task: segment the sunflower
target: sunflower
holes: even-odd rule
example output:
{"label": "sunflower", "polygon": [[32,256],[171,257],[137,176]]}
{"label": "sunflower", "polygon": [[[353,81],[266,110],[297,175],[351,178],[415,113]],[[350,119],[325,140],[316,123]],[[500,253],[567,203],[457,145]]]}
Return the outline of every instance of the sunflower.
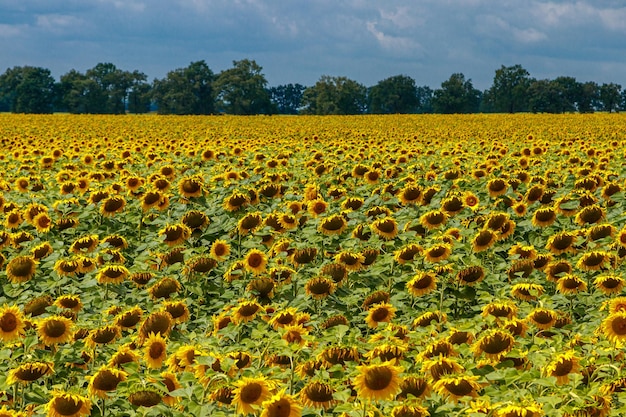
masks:
{"label": "sunflower", "polygon": [[617,231],[616,227],[610,224],[599,224],[591,227],[587,231],[587,237],[589,241],[594,241],[601,240],[607,238],[613,238]]}
{"label": "sunflower", "polygon": [[548,240],[546,247],[552,254],[559,255],[565,253],[575,253],[576,251],[575,244],[578,236],[574,233],[566,231],[563,231],[558,233],[551,236]]}
{"label": "sunflower", "polygon": [[126,200],[121,196],[117,195],[113,195],[102,200],[100,210],[101,214],[106,217],[110,217],[114,215],[123,211],[126,205]]}
{"label": "sunflower", "polygon": [[581,256],[576,265],[577,268],[583,271],[596,271],[604,268],[605,264],[608,263],[611,258],[610,254],[604,251],[590,251]]}
{"label": "sunflower", "polygon": [[435,382],[441,379],[442,377],[460,373],[465,371],[464,367],[458,363],[457,359],[441,356],[440,356],[425,360],[422,364],[422,371],[427,375]]}
{"label": "sunflower", "polygon": [[141,198],[141,207],[143,211],[147,211],[153,208],[157,208],[163,197],[160,191],[155,190],[153,191],[149,191],[144,194]]}
{"label": "sunflower", "polygon": [[299,393],[299,397],[300,401],[303,405],[311,408],[322,409],[326,410],[333,407],[338,402],[333,397],[335,390],[330,384],[319,381],[311,381],[302,388]]}
{"label": "sunflower", "polygon": [[105,326],[93,329],[94,330],[89,331],[89,334],[87,338],[86,345],[91,346],[112,344],[114,342],[120,337],[120,328],[115,325],[105,325]]}
{"label": "sunflower", "polygon": [[392,217],[383,217],[375,220],[370,226],[372,231],[381,238],[385,240],[392,240],[397,236],[398,232],[398,226],[396,220]]}
{"label": "sunflower", "polygon": [[73,322],[68,318],[58,315],[54,315],[40,320],[37,324],[37,331],[41,342],[46,346],[50,346],[71,341],[73,337]]}
{"label": "sunflower", "polygon": [[23,315],[17,306],[8,306],[5,304],[0,309],[0,340],[4,342],[11,342],[20,338],[24,334],[24,330],[26,326]]}
{"label": "sunflower", "polygon": [[163,236],[163,242],[170,246],[176,246],[184,243],[188,240],[191,235],[191,229],[183,223],[168,225],[159,231],[159,236]]}
{"label": "sunflower", "polygon": [[347,226],[347,223],[343,215],[336,214],[325,218],[319,222],[318,231],[327,236],[336,235],[341,235],[345,230]]}
{"label": "sunflower", "polygon": [[459,270],[456,275],[456,278],[460,284],[465,285],[472,286],[477,284],[483,280],[485,276],[484,268],[478,265],[475,265]]}
{"label": "sunflower", "polygon": [[429,417],[430,415],[427,408],[419,405],[397,405],[392,408],[390,417]]}
{"label": "sunflower", "polygon": [[178,191],[183,197],[188,198],[198,197],[202,195],[204,183],[202,177],[198,175],[188,176],[181,179],[178,184]]}
{"label": "sunflower", "polygon": [[97,277],[97,281],[101,284],[118,284],[124,282],[124,280],[130,276],[130,273],[127,268],[121,265],[107,265],[98,271]]}
{"label": "sunflower", "polygon": [[602,322],[600,328],[605,337],[615,344],[620,343],[620,344],[626,340],[626,311],[622,310],[611,312]]}
{"label": "sunflower", "polygon": [[584,207],[576,214],[575,218],[575,222],[579,225],[583,226],[586,224],[593,224],[598,223],[603,220],[606,216],[606,210],[602,207],[596,204]]}
{"label": "sunflower", "polygon": [[602,275],[595,278],[594,283],[597,289],[606,295],[612,295],[621,293],[623,288],[626,283],[622,277],[618,275]]}
{"label": "sunflower", "polygon": [[294,396],[286,394],[285,389],[283,389],[266,400],[262,402],[262,411],[259,417],[300,417],[302,414],[302,407]]}
{"label": "sunflower", "polygon": [[337,286],[333,280],[329,278],[323,276],[320,276],[309,279],[305,285],[305,290],[306,294],[312,297],[313,299],[320,300],[325,298],[332,294],[336,289]]}
{"label": "sunflower", "polygon": [[189,320],[190,316],[190,312],[184,300],[180,301],[168,301],[170,300],[164,302],[161,308],[163,312],[164,311],[168,312],[172,318],[174,324],[178,324],[183,323]]}
{"label": "sunflower", "polygon": [[396,395],[396,400],[405,400],[409,399],[409,394],[416,398],[422,399],[429,395],[430,391],[430,386],[428,382],[425,378],[412,375],[409,375],[404,377],[400,384],[400,392]]}
{"label": "sunflower", "polygon": [[401,391],[400,386],[402,379],[399,375],[403,370],[401,366],[396,366],[391,362],[384,362],[379,364],[365,365],[356,366],[358,373],[353,382],[354,389],[355,389],[359,398],[369,400],[389,400],[394,398]]}
{"label": "sunflower", "polygon": [[562,294],[576,294],[579,292],[587,290],[587,286],[586,282],[579,277],[571,274],[567,274],[558,279],[557,284],[557,290]]}
{"label": "sunflower", "polygon": [[462,197],[463,196],[454,195],[444,199],[441,203],[441,208],[448,216],[453,216],[461,212],[464,207],[464,203]]}
{"label": "sunflower", "polygon": [[150,332],[143,344],[144,355],[143,357],[148,367],[152,369],[160,369],[166,358],[167,342],[165,338],[159,333]]}
{"label": "sunflower", "polygon": [[57,307],[72,310],[77,312],[80,311],[83,305],[81,301],[79,296],[75,295],[62,295],[57,298],[54,303]]}
{"label": "sunflower", "polygon": [[497,417],[540,417],[545,415],[541,405],[537,403],[522,405],[508,404],[496,409],[494,416]]}
{"label": "sunflower", "polygon": [[406,287],[409,292],[412,296],[419,297],[430,293],[436,289],[437,283],[437,276],[431,272],[420,271],[409,281],[406,283]]}
{"label": "sunflower", "polygon": [[474,192],[468,190],[463,193],[462,198],[463,204],[464,206],[469,208],[473,211],[475,211],[479,209],[480,205],[479,206],[480,201],[477,195],[473,193]]}
{"label": "sunflower", "polygon": [[252,321],[259,313],[263,313],[264,309],[260,304],[255,301],[243,300],[239,302],[238,306],[232,309],[232,322],[235,324],[246,323]]}
{"label": "sunflower", "polygon": [[568,261],[564,260],[559,260],[548,263],[544,271],[546,273],[546,277],[548,281],[557,282],[560,277],[567,274],[571,274],[573,269],[571,265]]}
{"label": "sunflower", "polygon": [[317,217],[326,212],[328,208],[328,203],[323,200],[318,198],[308,202],[307,205],[307,210],[311,216],[316,217]]}
{"label": "sunflower", "polygon": [[216,239],[212,244],[210,250],[210,254],[215,260],[220,261],[224,261],[229,256],[231,248],[229,243],[224,240]]}
{"label": "sunflower", "polygon": [[125,381],[128,375],[126,372],[118,369],[103,365],[96,372],[93,376],[89,377],[88,391],[92,396],[96,396],[102,398],[107,398],[108,393],[114,391],[117,387],[119,383]]}
{"label": "sunflower", "polygon": [[400,201],[402,205],[420,204],[422,199],[423,191],[421,187],[417,184],[413,183],[408,183],[398,192],[397,196]]}
{"label": "sunflower", "polygon": [[400,264],[404,264],[413,261],[416,255],[422,253],[423,249],[422,247],[416,244],[409,244],[404,246],[397,250],[394,254],[394,260]]}
{"label": "sunflower", "polygon": [[253,378],[249,377],[243,377],[234,383],[235,387],[233,390],[233,397],[232,401],[235,405],[237,413],[245,414],[254,413],[263,402],[272,396],[271,391],[274,387],[274,383],[263,376]]}
{"label": "sunflower", "polygon": [[285,309],[274,313],[269,322],[270,325],[275,328],[281,328],[290,325],[295,324],[298,312],[296,308],[292,307],[289,307]]}
{"label": "sunflower", "polygon": [[253,213],[248,213],[244,216],[238,221],[237,228],[239,235],[244,236],[249,233],[252,233],[256,230],[262,225],[263,221],[262,214],[259,212],[251,212]]}
{"label": "sunflower", "polygon": [[162,298],[167,299],[173,294],[179,292],[181,289],[181,284],[176,279],[169,277],[164,277],[157,282],[148,289],[148,293],[150,294],[151,298],[156,299]]}
{"label": "sunflower", "polygon": [[303,327],[303,326],[299,324],[297,325],[288,325],[284,327],[284,332],[281,338],[287,342],[287,343],[294,344],[298,345],[302,347],[306,345],[307,343],[306,339],[302,336],[308,335],[308,330]]}
{"label": "sunflower", "polygon": [[542,330],[546,330],[552,327],[556,322],[558,318],[557,313],[551,310],[544,308],[538,307],[533,310],[526,318],[526,320],[533,324],[538,328]]}
{"label": "sunflower", "polygon": [[491,361],[496,362],[500,360],[501,358],[512,350],[515,340],[512,335],[507,332],[497,329],[489,330],[479,339],[472,345],[472,350],[477,357],[482,354],[485,356]]}
{"label": "sunflower", "polygon": [[348,271],[359,271],[362,267],[365,259],[363,255],[359,253],[355,253],[350,251],[345,250],[340,252],[336,254],[334,258],[335,262],[339,263],[345,266]]}
{"label": "sunflower", "polygon": [[157,333],[164,337],[168,336],[171,330],[173,323],[171,316],[169,313],[162,311],[157,311],[152,313],[145,319],[140,328],[138,343],[142,344],[144,340],[148,337],[150,333]]}
{"label": "sunflower", "polygon": [[368,326],[372,328],[377,328],[378,324],[384,322],[388,323],[392,320],[395,315],[396,309],[392,304],[388,303],[379,303],[371,306],[368,311],[368,314],[365,320]]}
{"label": "sunflower", "polygon": [[163,396],[162,392],[156,390],[152,388],[137,388],[132,391],[128,397],[128,401],[133,405],[137,407],[141,406],[144,407],[152,407],[158,405],[162,400]]}
{"label": "sunflower", "polygon": [[122,368],[124,364],[133,363],[137,363],[140,358],[139,354],[133,349],[134,345],[127,344],[120,347],[111,357],[108,363],[109,366],[113,367]]}
{"label": "sunflower", "polygon": [[17,229],[23,222],[23,218],[21,213],[18,209],[14,209],[6,214],[6,215],[4,223],[5,228],[10,230]]}
{"label": "sunflower", "polygon": [[478,397],[478,391],[480,391],[482,387],[477,381],[479,377],[477,376],[458,375],[454,376],[450,375],[451,376],[443,376],[433,384],[433,388],[438,394],[455,402],[457,402],[465,397]]}
{"label": "sunflower", "polygon": [[49,232],[52,228],[53,224],[52,220],[49,215],[45,212],[36,215],[33,219],[33,223],[38,233],[45,233]]}
{"label": "sunflower", "polygon": [[267,265],[267,257],[265,253],[257,249],[249,250],[244,259],[244,268],[255,275],[261,274],[266,271]]}
{"label": "sunflower", "polygon": [[444,322],[448,319],[445,313],[438,311],[433,312],[426,312],[422,314],[415,319],[414,319],[412,323],[412,327],[427,327],[433,322],[437,323]]}
{"label": "sunflower", "polygon": [[90,400],[86,397],[80,395],[67,392],[57,391],[52,391],[52,397],[45,407],[47,417],[79,417],[91,415],[91,409],[92,405]]}
{"label": "sunflower", "polygon": [[428,360],[437,357],[446,357],[457,356],[458,354],[455,350],[453,345],[449,341],[445,339],[441,339],[430,343],[416,356],[416,361]]}
{"label": "sunflower", "polygon": [[551,225],[555,222],[556,218],[556,213],[553,207],[539,207],[533,214],[531,222],[534,226],[543,227],[547,227]]}
{"label": "sunflower", "polygon": [[91,252],[95,250],[99,242],[98,235],[92,235],[84,236],[75,240],[70,246],[69,251],[75,254],[85,253]]}
{"label": "sunflower", "polygon": [[559,355],[544,368],[544,373],[548,376],[556,377],[558,385],[567,384],[569,380],[569,374],[578,372],[580,368],[579,358],[575,356],[573,351],[569,351]]}
{"label": "sunflower", "polygon": [[37,261],[31,256],[23,255],[21,256],[17,256],[11,259],[7,265],[6,270],[7,277],[12,283],[17,284],[29,281],[35,275],[37,268]]}
{"label": "sunflower", "polygon": [[534,301],[544,293],[544,288],[541,284],[527,283],[519,283],[511,286],[511,295],[515,298],[519,300],[528,301]]}
{"label": "sunflower", "polygon": [[114,317],[115,325],[122,329],[131,329],[135,327],[141,320],[143,313],[142,309],[138,305],[129,309],[119,313]]}
{"label": "sunflower", "polygon": [[471,244],[474,252],[481,252],[486,250],[490,248],[497,240],[497,235],[492,230],[488,229],[483,229],[476,234],[472,240]]}
{"label": "sunflower", "polygon": [[446,259],[450,256],[452,252],[451,245],[446,243],[440,243],[432,246],[424,250],[423,255],[426,261],[434,263],[439,262]]}
{"label": "sunflower", "polygon": [[17,383],[27,384],[37,380],[47,375],[54,373],[54,368],[53,363],[41,362],[38,361],[34,362],[26,362],[22,363],[16,368],[10,370],[6,382],[7,385],[11,385]]}
{"label": "sunflower", "polygon": [[484,306],[482,310],[482,317],[492,316],[496,318],[505,318],[510,319],[516,316],[518,308],[514,303],[509,301],[503,302],[492,302]]}

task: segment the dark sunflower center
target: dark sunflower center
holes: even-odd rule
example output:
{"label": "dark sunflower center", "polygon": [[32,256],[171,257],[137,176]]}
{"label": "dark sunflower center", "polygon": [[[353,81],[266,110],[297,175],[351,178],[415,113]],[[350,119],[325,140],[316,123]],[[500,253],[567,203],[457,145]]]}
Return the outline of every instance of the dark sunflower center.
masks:
{"label": "dark sunflower center", "polygon": [[485,353],[492,354],[497,354],[506,351],[511,345],[511,339],[500,333],[496,333],[489,337],[481,343],[481,348]]}
{"label": "dark sunflower center", "polygon": [[30,259],[26,258],[19,258],[11,264],[11,272],[13,276],[20,277],[27,277],[32,273],[33,263]]}
{"label": "dark sunflower center", "polygon": [[18,319],[13,313],[7,312],[0,317],[0,328],[2,332],[9,333],[17,329],[18,325]]}
{"label": "dark sunflower center", "polygon": [[47,368],[31,367],[24,368],[20,368],[16,373],[16,377],[21,381],[27,382],[31,382],[36,380],[40,378],[46,374]]}
{"label": "dark sunflower center", "polygon": [[382,221],[377,224],[377,229],[382,232],[385,233],[391,233],[395,231],[395,227],[396,227],[395,223],[391,220],[386,220]]}
{"label": "dark sunflower center", "polygon": [[273,417],[288,417],[291,413],[291,406],[289,400],[283,398],[278,401],[273,403],[268,407],[268,411],[267,415]]}
{"label": "dark sunflower center", "polygon": [[262,393],[262,386],[258,383],[249,383],[241,388],[240,397],[241,401],[248,404],[253,403],[259,399]]}
{"label": "dark sunflower center", "polygon": [[200,191],[200,187],[201,188],[199,183],[195,181],[190,179],[185,179],[182,185],[182,188],[185,193],[188,193],[192,194],[197,192]]}
{"label": "dark sunflower center", "polygon": [[263,257],[259,254],[255,253],[248,257],[248,265],[253,268],[256,268],[262,265],[263,261]]}
{"label": "dark sunflower center", "polygon": [[144,203],[148,205],[151,205],[156,204],[160,201],[161,197],[159,193],[155,192],[148,192],[144,197]]}
{"label": "dark sunflower center", "polygon": [[364,383],[367,388],[374,391],[384,390],[389,386],[393,378],[393,374],[392,370],[386,367],[376,367],[369,370],[365,373]]}
{"label": "dark sunflower center", "polygon": [[105,344],[110,342],[116,337],[117,333],[113,330],[109,328],[105,328],[103,329],[99,329],[93,334],[92,339],[95,343],[101,344]]}
{"label": "dark sunflower center", "polygon": [[613,333],[619,336],[623,336],[626,335],[626,318],[622,317],[617,317],[611,322],[611,326]]}
{"label": "dark sunflower center", "polygon": [[258,305],[252,304],[254,305],[245,305],[239,308],[239,314],[244,317],[248,317],[252,316],[257,313],[259,309]]}
{"label": "dark sunflower center", "polygon": [[115,375],[109,371],[99,372],[95,378],[93,382],[93,387],[98,390],[103,391],[113,391],[117,386],[121,380]]}
{"label": "dark sunflower center", "polygon": [[82,407],[84,403],[80,400],[75,400],[71,398],[59,397],[54,400],[53,407],[56,413],[65,416],[71,416],[76,414]]}
{"label": "dark sunflower center", "polygon": [[473,392],[474,388],[468,381],[464,380],[459,380],[446,384],[446,389],[452,394],[459,397],[469,395]]}
{"label": "dark sunflower center", "polygon": [[556,377],[568,375],[572,370],[574,366],[574,363],[570,360],[564,360],[558,362],[553,372],[552,371],[552,375]]}
{"label": "dark sunflower center", "polygon": [[336,216],[330,219],[326,220],[323,224],[323,228],[330,231],[335,231],[339,230],[344,226],[344,222],[343,218]]}
{"label": "dark sunflower center", "polygon": [[372,314],[372,319],[377,322],[383,321],[384,320],[388,317],[389,313],[388,309],[384,307],[378,307],[380,308],[376,308]]}
{"label": "dark sunflower center", "polygon": [[307,398],[312,401],[317,403],[321,403],[328,402],[333,400],[333,393],[331,389],[326,384],[317,383],[316,384],[309,386],[305,391]]}
{"label": "dark sunflower center", "polygon": [[57,320],[50,320],[45,323],[44,329],[44,333],[49,337],[53,338],[57,338],[65,334],[67,329],[65,323],[61,321]]}
{"label": "dark sunflower center", "polygon": [[104,210],[107,212],[114,212],[122,208],[123,204],[123,200],[122,199],[114,198],[110,198],[105,202],[104,206]]}

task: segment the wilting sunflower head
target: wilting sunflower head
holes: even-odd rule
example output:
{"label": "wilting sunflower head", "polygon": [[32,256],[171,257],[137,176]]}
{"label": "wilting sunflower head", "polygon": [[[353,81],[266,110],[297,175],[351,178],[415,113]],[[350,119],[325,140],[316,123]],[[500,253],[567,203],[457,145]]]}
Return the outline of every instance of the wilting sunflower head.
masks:
{"label": "wilting sunflower head", "polygon": [[430,293],[436,289],[437,283],[437,277],[434,273],[421,271],[417,273],[411,280],[407,282],[406,287],[409,292],[412,296],[419,297]]}
{"label": "wilting sunflower head", "polygon": [[14,257],[10,260],[6,267],[6,271],[7,277],[12,283],[17,284],[29,281],[35,274],[37,269],[37,261],[31,256],[22,255]]}
{"label": "wilting sunflower head", "polygon": [[347,227],[347,222],[343,215],[336,214],[325,218],[321,220],[319,224],[318,229],[322,234],[330,236],[333,235],[341,235]]}
{"label": "wilting sunflower head", "polygon": [[119,383],[125,381],[128,375],[125,371],[114,368],[104,365],[97,370],[95,374],[89,377],[88,392],[92,395],[102,398],[106,398],[109,392],[115,391]]}
{"label": "wilting sunflower head", "polygon": [[458,375],[454,376],[444,376],[433,384],[433,388],[438,394],[455,402],[457,402],[468,397],[474,398],[478,396],[478,392],[482,389],[481,385],[477,382],[479,377],[477,376]]}
{"label": "wilting sunflower head", "polygon": [[601,275],[596,277],[594,281],[596,288],[606,295],[620,294],[626,283],[622,277],[618,275]]}
{"label": "wilting sunflower head", "polygon": [[514,345],[515,341],[514,337],[508,332],[497,329],[491,329],[473,344],[472,350],[476,356],[483,355],[489,359],[489,360],[497,362],[505,355],[511,351]]}
{"label": "wilting sunflower head", "polygon": [[47,375],[54,373],[54,368],[53,363],[35,361],[37,362],[26,362],[21,364],[16,368],[10,370],[6,381],[7,385],[11,385],[15,383],[27,384],[35,381]]}
{"label": "wilting sunflower head", "polygon": [[570,351],[557,355],[557,357],[544,368],[544,374],[548,376],[556,377],[557,381],[557,384],[566,384],[569,380],[569,374],[578,372],[580,368],[579,358],[575,356],[574,351]]}
{"label": "wilting sunflower head", "polygon": [[299,396],[300,402],[305,406],[318,409],[328,409],[334,406],[338,402],[333,397],[335,390],[330,384],[320,381],[311,381],[301,389]]}
{"label": "wilting sunflower head", "polygon": [[92,404],[90,400],[86,397],[76,394],[60,391],[53,391],[52,397],[45,407],[48,416],[53,417],[65,417],[69,416],[74,417],[90,416]]}
{"label": "wilting sunflower head", "polygon": [[525,319],[534,325],[541,330],[546,330],[552,327],[556,322],[558,318],[558,314],[554,311],[546,308],[538,307],[533,310]]}

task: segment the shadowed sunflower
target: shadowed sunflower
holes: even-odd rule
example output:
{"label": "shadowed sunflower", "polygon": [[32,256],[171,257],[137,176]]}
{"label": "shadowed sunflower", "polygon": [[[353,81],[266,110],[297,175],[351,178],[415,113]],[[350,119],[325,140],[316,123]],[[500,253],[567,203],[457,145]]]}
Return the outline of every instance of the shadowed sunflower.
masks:
{"label": "shadowed sunflower", "polygon": [[396,400],[406,400],[410,398],[409,395],[411,395],[416,398],[422,399],[429,395],[430,391],[430,386],[428,382],[425,378],[413,375],[409,375],[404,377],[400,384],[400,392],[396,395]]}
{"label": "shadowed sunflower", "polygon": [[397,236],[398,232],[398,226],[396,220],[392,217],[384,217],[376,220],[371,224],[371,230],[381,238],[385,240],[392,240]]}
{"label": "shadowed sunflower", "polygon": [[114,391],[117,387],[119,383],[125,381],[128,375],[125,371],[110,367],[105,365],[99,368],[93,376],[89,377],[88,391],[92,396],[96,396],[102,398],[106,398],[108,393]]}
{"label": "shadowed sunflower", "polygon": [[514,303],[509,301],[503,302],[493,302],[488,304],[483,307],[482,312],[482,316],[486,317],[490,315],[496,318],[501,319],[505,318],[510,319],[516,316],[518,308]]}
{"label": "shadowed sunflower", "polygon": [[246,323],[251,321],[260,313],[264,311],[263,307],[259,303],[252,301],[242,300],[232,311],[232,322],[237,325],[241,323]]}
{"label": "shadowed sunflower", "polygon": [[124,209],[126,205],[126,201],[123,196],[117,195],[113,195],[102,200],[100,210],[101,214],[106,217],[111,217],[117,213],[121,213]]}
{"label": "shadowed sunflower", "polygon": [[541,330],[546,330],[552,327],[556,322],[558,318],[557,313],[552,310],[547,309],[539,307],[534,309],[525,319]]}
{"label": "shadowed sunflower", "polygon": [[8,306],[5,304],[0,309],[0,341],[7,343],[18,339],[23,336],[26,325],[24,320],[24,316],[17,306]]}
{"label": "shadowed sunflower", "polygon": [[76,312],[80,311],[83,305],[81,301],[79,296],[75,295],[62,295],[57,298],[53,304],[60,308],[72,310]]}
{"label": "shadowed sunflower", "polygon": [[429,326],[433,322],[437,323],[444,322],[448,319],[445,313],[438,311],[428,312],[424,313],[413,320],[412,327],[425,327]]}
{"label": "shadowed sunflower", "polygon": [[57,344],[66,343],[72,340],[73,336],[73,330],[74,323],[69,319],[59,315],[44,318],[37,323],[37,331],[41,342],[47,346],[52,346]]}
{"label": "shadowed sunflower", "polygon": [[474,265],[476,266],[471,266],[458,271],[456,277],[460,284],[465,285],[472,286],[477,284],[483,280],[485,276],[485,272],[483,268],[478,265]]}
{"label": "shadowed sunflower", "polygon": [[333,398],[333,394],[335,393],[335,389],[329,384],[319,381],[311,381],[301,389],[299,396],[300,402],[305,406],[313,408],[326,410],[333,407],[338,401]]}
{"label": "shadowed sunflower", "polygon": [[271,397],[271,391],[274,387],[274,383],[268,380],[264,376],[254,377],[243,377],[234,383],[235,387],[233,390],[233,397],[232,401],[235,405],[237,413],[246,414],[255,413],[263,402]]}
{"label": "shadowed sunflower", "polygon": [[203,192],[203,187],[204,185],[202,177],[198,175],[190,176],[181,179],[178,184],[178,190],[181,195],[186,198],[192,198],[201,196]]}
{"label": "shadowed sunflower", "polygon": [[500,360],[505,355],[511,351],[515,342],[513,336],[507,332],[496,329],[491,329],[472,345],[472,350],[477,357],[482,354],[491,361],[496,362]]}
{"label": "shadowed sunflower", "polygon": [[45,407],[48,417],[81,417],[90,415],[92,405],[90,400],[86,397],[80,395],[67,392],[57,391],[53,391],[52,397]]}
{"label": "shadowed sunflower", "polygon": [[423,255],[426,261],[434,263],[439,262],[446,259],[450,256],[452,252],[450,244],[443,243],[439,243],[432,246],[424,250]]}
{"label": "shadowed sunflower", "polygon": [[396,405],[391,411],[391,417],[429,417],[430,415],[427,408],[419,405]]}
{"label": "shadowed sunflower", "polygon": [[559,278],[567,274],[572,273],[573,268],[569,262],[565,260],[559,260],[548,263],[544,271],[546,274],[546,280],[553,282],[557,282]]}
{"label": "shadowed sunflower", "polygon": [[416,255],[422,253],[423,249],[422,247],[416,244],[409,244],[397,250],[394,254],[394,260],[400,264],[405,264],[414,260]]}
{"label": "shadowed sunflower", "polygon": [[558,279],[556,289],[562,294],[576,294],[579,292],[587,290],[587,286],[586,282],[579,277],[571,274],[567,274]]}
{"label": "shadowed sunflower", "polygon": [[157,282],[148,289],[148,293],[150,294],[151,298],[156,299],[162,298],[167,299],[173,294],[178,293],[182,288],[180,283],[176,279],[169,277],[164,277]]}
{"label": "shadowed sunflower", "polygon": [[329,236],[334,235],[341,235],[347,227],[347,223],[345,219],[342,215],[336,214],[331,216],[327,217],[320,221],[318,228],[318,231],[325,235]]}
{"label": "shadowed sunflower", "polygon": [[224,209],[230,212],[234,212],[239,210],[246,205],[250,204],[250,199],[249,195],[243,193],[238,191],[234,191],[231,195],[224,200],[223,205]]}
{"label": "shadowed sunflower", "polygon": [[319,300],[323,299],[334,293],[337,287],[335,283],[332,279],[323,276],[319,276],[309,279],[305,285],[305,290],[306,294],[310,296],[314,299]]}
{"label": "shadowed sunflower", "polygon": [[365,259],[362,254],[345,250],[336,254],[334,258],[335,262],[339,263],[345,266],[348,271],[359,271],[362,267],[363,263]]}
{"label": "shadowed sunflower", "polygon": [[183,323],[189,320],[190,316],[190,312],[184,300],[170,301],[168,300],[163,302],[161,309],[163,311],[165,311],[170,314],[171,317],[174,324],[178,324]]}
{"label": "shadowed sunflower", "polygon": [[407,282],[406,287],[410,294],[416,297],[419,297],[430,293],[436,289],[437,282],[437,278],[435,274],[428,272],[421,271],[416,274],[411,280]]}
{"label": "shadowed sunflower", "polygon": [[162,236],[162,242],[166,243],[169,246],[176,246],[184,243],[188,240],[191,235],[191,229],[183,223],[179,223],[181,224],[168,225],[159,231],[159,236]]}
{"label": "shadowed sunflower", "polygon": [[481,252],[486,250],[493,246],[497,239],[497,235],[492,230],[488,229],[483,229],[477,233],[474,237],[471,242],[472,248],[474,252]]}
{"label": "shadowed sunflower", "polygon": [[54,368],[52,363],[42,362],[37,361],[35,362],[28,362],[20,364],[17,368],[11,369],[6,380],[6,385],[10,385],[17,383],[27,384],[35,381],[47,375],[54,373]]}
{"label": "shadowed sunflower", "polygon": [[480,391],[482,387],[477,381],[479,377],[477,376],[458,375],[456,376],[444,376],[433,384],[433,389],[442,396],[455,402],[457,402],[467,397],[471,397],[473,398],[478,397],[478,391]]}
{"label": "shadowed sunflower", "polygon": [[553,207],[539,207],[533,214],[531,222],[534,226],[541,227],[547,227],[551,225],[555,222],[557,214]]}
{"label": "shadowed sunflower", "polygon": [[12,283],[16,284],[26,282],[33,278],[37,269],[37,261],[31,256],[26,256],[16,256],[10,260],[6,267],[6,271],[7,277]]}
{"label": "shadowed sunflower", "polygon": [[385,362],[380,364],[366,365],[361,365],[356,367],[358,374],[354,379],[353,384],[359,398],[366,400],[389,400],[394,398],[401,390],[400,386],[402,379],[399,375],[404,369],[399,366],[395,366],[390,362]]}
{"label": "shadowed sunflower", "polygon": [[549,238],[546,247],[552,254],[559,255],[565,253],[574,253],[576,250],[574,246],[576,242],[577,236],[576,234],[567,231],[563,231],[553,235]]}
{"label": "shadowed sunflower", "polygon": [[248,271],[256,275],[263,273],[266,269],[267,265],[267,258],[266,254],[257,249],[249,250],[244,259],[244,268]]}
{"label": "shadowed sunflower", "polygon": [[118,284],[124,282],[125,279],[131,275],[127,268],[121,265],[106,265],[98,271],[97,277],[97,281],[101,284]]}
{"label": "shadowed sunflower", "polygon": [[603,220],[606,216],[606,212],[604,208],[596,204],[584,207],[576,214],[575,218],[575,222],[579,225],[583,226],[586,224],[593,224],[598,223]]}
{"label": "shadowed sunflower", "polygon": [[33,219],[33,224],[36,229],[38,233],[45,233],[49,232],[54,224],[51,219],[47,212],[43,212],[36,215]]}
{"label": "shadowed sunflower", "polygon": [[118,368],[122,368],[125,364],[132,363],[136,363],[140,360],[140,355],[128,344],[127,344],[118,348],[118,349],[111,357],[108,363],[109,366]]}
{"label": "shadowed sunflower", "polygon": [[441,202],[441,209],[449,216],[453,216],[460,212],[464,207],[463,200],[461,196],[452,196],[445,199]]}
{"label": "shadowed sunflower", "polygon": [[575,356],[573,351],[570,351],[560,354],[544,368],[544,375],[556,377],[558,385],[567,384],[569,380],[569,374],[578,372],[580,368],[579,358]]}
{"label": "shadowed sunflower", "polygon": [[626,283],[622,277],[617,275],[602,275],[595,278],[594,283],[597,289],[601,291],[603,294],[608,295],[618,294],[622,292],[625,284]]}
{"label": "shadowed sunflower", "polygon": [[537,403],[526,405],[518,405],[510,404],[503,406],[499,408],[495,411],[495,417],[540,417],[545,415],[541,405]]}
{"label": "shadowed sunflower", "polygon": [[577,268],[584,271],[596,271],[602,269],[605,265],[611,259],[610,254],[604,251],[591,251],[582,255],[576,264]]}
{"label": "shadowed sunflower", "polygon": [[519,283],[511,286],[511,295],[519,300],[528,301],[534,301],[544,293],[544,288],[541,284],[527,283]]}
{"label": "shadowed sunflower", "polygon": [[244,236],[255,231],[262,225],[263,221],[262,216],[260,212],[251,212],[253,213],[248,213],[238,221],[237,228],[239,235]]}
{"label": "shadowed sunflower", "polygon": [[161,403],[163,396],[162,392],[156,390],[152,388],[140,388],[132,391],[128,397],[128,401],[134,406],[139,407],[153,407]]}
{"label": "shadowed sunflower", "polygon": [[420,224],[427,229],[432,230],[442,226],[447,222],[448,218],[448,214],[441,210],[432,210],[420,216],[419,221]]}
{"label": "shadowed sunflower", "polygon": [[102,327],[94,329],[90,331],[86,341],[86,344],[92,347],[98,345],[105,345],[110,344],[117,340],[120,336],[120,330],[118,326],[114,325],[107,325]]}
{"label": "shadowed sunflower", "polygon": [[171,330],[173,323],[170,314],[164,311],[158,311],[150,314],[143,322],[139,330],[139,336],[138,343],[143,344],[144,340],[148,337],[150,333],[157,333],[164,337],[168,336]]}

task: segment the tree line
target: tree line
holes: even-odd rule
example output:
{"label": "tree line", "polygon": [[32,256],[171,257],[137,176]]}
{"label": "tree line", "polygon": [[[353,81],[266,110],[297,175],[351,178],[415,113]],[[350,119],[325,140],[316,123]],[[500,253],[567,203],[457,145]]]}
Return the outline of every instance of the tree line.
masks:
{"label": "tree line", "polygon": [[252,59],[233,61],[233,67],[215,74],[204,60],[192,62],[186,67],[168,72],[164,78],[149,82],[146,74],[136,70],[131,72],[119,69],[113,63],[100,63],[83,73],[72,69],[56,81],[46,67],[18,66],[6,70],[0,77],[0,111],[19,113],[41,113],[64,112],[79,114],[115,114],[156,112],[160,114],[193,115],[222,114],[248,115],[259,114],[307,114],[326,115],[412,113],[545,112],[549,113],[609,111],[626,110],[626,91],[617,83],[579,82],[574,77],[562,76],[552,79],[535,79],[521,65],[503,66],[495,71],[492,86],[484,91],[477,90],[470,79],[466,79],[463,73],[454,73],[436,89],[426,86],[418,86],[413,78],[405,75],[392,76],[369,87],[347,77],[323,75],[314,85],[307,87],[297,83],[269,87],[261,67]]}

